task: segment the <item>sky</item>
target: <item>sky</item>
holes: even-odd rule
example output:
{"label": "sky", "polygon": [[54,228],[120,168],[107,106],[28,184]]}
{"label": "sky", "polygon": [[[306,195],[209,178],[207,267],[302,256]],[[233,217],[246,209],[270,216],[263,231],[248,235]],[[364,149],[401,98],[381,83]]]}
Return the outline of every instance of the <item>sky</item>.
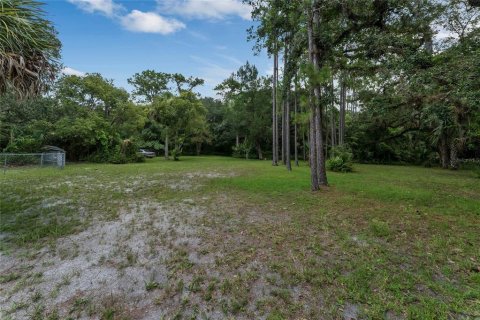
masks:
{"label": "sky", "polygon": [[255,43],[247,41],[247,30],[253,23],[250,19],[250,8],[238,0],[151,0],[147,1],[95,0],[46,0],[45,10],[48,17],[54,24],[62,44],[62,62],[64,66],[64,73],[81,75],[96,72],[113,81],[116,85],[131,91],[132,87],[128,84],[127,79],[136,73],[149,69],[170,73],[181,73],[187,76],[199,77],[205,80],[205,85],[197,90],[204,96],[215,96],[214,87],[247,61],[256,65],[261,75],[271,74],[271,63],[265,53],[254,55],[252,48]]}

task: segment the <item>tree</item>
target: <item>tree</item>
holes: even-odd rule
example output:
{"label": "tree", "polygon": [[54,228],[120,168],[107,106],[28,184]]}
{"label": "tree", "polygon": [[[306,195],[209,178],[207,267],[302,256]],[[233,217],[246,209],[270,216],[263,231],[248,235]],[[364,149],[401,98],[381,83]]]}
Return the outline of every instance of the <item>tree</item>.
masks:
{"label": "tree", "polygon": [[206,120],[211,137],[211,146],[210,153],[222,153],[220,154],[230,155],[232,146],[235,142],[236,135],[234,127],[235,127],[235,119],[231,115],[231,111],[228,105],[220,100],[208,97],[206,97],[201,99],[202,104],[207,111]]}
{"label": "tree", "polygon": [[273,53],[274,66],[272,80],[272,139],[272,166],[278,166],[278,149],[279,145],[278,130],[278,126],[277,95],[278,71],[278,53],[275,48],[274,55]]}
{"label": "tree", "polygon": [[[171,94],[167,94],[159,97],[155,97],[151,106],[151,117],[162,127],[162,131],[164,135],[165,147],[165,157],[168,159],[170,152],[175,160],[179,160],[185,144],[189,141],[197,143],[206,141],[209,135],[206,131],[206,120],[205,122],[206,111],[202,104],[192,92],[182,92],[178,97]],[[174,148],[170,151],[169,146],[170,142]]]}
{"label": "tree", "polygon": [[26,97],[38,95],[45,91],[57,75],[60,66],[59,61],[61,44],[57,37],[56,31],[50,21],[46,20],[40,2],[29,0],[1,0],[0,6],[0,95],[12,90],[18,97]]}
{"label": "tree", "polygon": [[240,67],[238,71],[225,80],[214,89],[222,93],[226,102],[230,104],[233,125],[237,135],[243,136],[245,145],[250,145],[256,149],[258,158],[263,159],[264,146],[268,139],[265,134],[271,128],[270,121],[271,117],[270,113],[271,97],[270,80],[259,76],[257,68],[253,65],[247,62],[244,66]]}
{"label": "tree", "polygon": [[48,97],[32,97],[29,99],[20,99],[11,93],[0,96],[0,150],[5,150],[13,152],[37,152],[42,146],[46,144],[47,133],[53,129],[53,124],[60,119],[63,112],[62,107],[57,103],[55,99]]}
{"label": "tree", "polygon": [[168,85],[171,78],[170,74],[161,72],[157,72],[153,70],[147,70],[137,73],[127,80],[130,85],[134,86],[133,95],[134,96],[141,99],[144,102],[151,103],[155,97],[160,96],[166,92],[170,89]]}
{"label": "tree", "polygon": [[[306,68],[310,93],[310,155],[312,190],[318,190],[320,185],[328,185],[325,168],[324,114],[329,102],[324,93],[328,84],[330,70],[340,65],[351,64],[367,73],[391,63],[395,63],[417,51],[424,43],[431,21],[437,17],[435,9],[437,4],[427,1],[420,6],[418,1],[388,1],[384,0],[368,1],[328,1],[308,0],[295,2],[266,0],[245,1],[253,6],[253,17],[260,22],[251,35],[257,39],[257,47],[264,46],[270,49],[275,34],[292,34],[291,42],[295,44],[289,55],[289,66],[294,66],[305,57],[304,52],[308,51],[309,66]],[[281,12],[283,20],[273,28],[273,12]]]}
{"label": "tree", "polygon": [[[184,75],[177,73],[170,75],[170,79],[175,83],[177,90],[177,92],[179,95],[183,92],[192,92],[192,90],[196,87],[204,84],[204,80],[199,78],[193,77],[186,78]],[[186,89],[183,87],[186,86]]]}
{"label": "tree", "polygon": [[103,113],[104,117],[110,118],[112,112],[128,101],[129,95],[124,89],[118,88],[114,85],[112,80],[106,79],[96,72],[85,76],[78,76],[74,75],[64,76],[58,81],[55,88],[57,97],[62,104],[71,106],[75,108],[78,107],[86,108]]}

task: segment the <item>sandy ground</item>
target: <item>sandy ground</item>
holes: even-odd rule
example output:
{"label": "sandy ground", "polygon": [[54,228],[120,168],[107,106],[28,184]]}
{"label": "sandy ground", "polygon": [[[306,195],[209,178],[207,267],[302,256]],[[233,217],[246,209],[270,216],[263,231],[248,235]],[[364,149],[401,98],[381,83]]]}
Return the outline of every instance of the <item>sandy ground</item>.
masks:
{"label": "sandy ground", "polygon": [[[4,319],[235,319],[266,319],[268,314],[260,311],[260,305],[271,299],[279,299],[287,294],[304,314],[309,314],[311,308],[322,308],[323,297],[302,286],[282,288],[281,277],[268,267],[269,257],[276,255],[269,246],[248,235],[248,229],[259,225],[280,226],[289,218],[281,215],[271,216],[252,207],[234,202],[220,192],[215,200],[204,197],[200,199],[186,198],[161,202],[139,200],[120,210],[114,220],[100,217],[88,223],[89,227],[78,233],[62,238],[41,248],[22,248],[8,254],[0,254],[0,309]],[[202,180],[222,177],[220,173],[188,173],[167,182],[171,190],[191,190],[201,187]],[[358,312],[357,305],[347,304],[343,311],[343,319],[356,319]],[[68,204],[68,200],[54,198],[43,201],[41,207],[46,208]],[[135,192],[138,185],[131,184],[127,187],[113,185],[108,188],[124,188],[124,193]]]}
{"label": "sandy ground", "polygon": [[[166,314],[167,308],[156,303],[154,295],[146,289],[147,285],[159,286],[168,282],[168,272],[165,262],[175,255],[176,246],[189,246],[193,249],[200,244],[195,228],[187,223],[206,213],[198,208],[185,203],[170,206],[157,203],[146,203],[124,210],[116,221],[98,221],[81,233],[60,239],[52,246],[42,248],[33,256],[24,257],[22,251],[0,256],[0,274],[20,274],[19,281],[11,281],[1,285],[0,304],[2,310],[11,312],[17,306],[21,306],[9,315],[14,319],[27,319],[33,317],[36,311],[35,307],[39,305],[47,312],[57,310],[61,318],[74,315],[82,319],[95,318],[97,313],[110,307],[122,310],[126,317],[149,319],[157,319]],[[191,250],[190,255],[195,256],[195,251]],[[35,305],[35,300],[43,302]]]}

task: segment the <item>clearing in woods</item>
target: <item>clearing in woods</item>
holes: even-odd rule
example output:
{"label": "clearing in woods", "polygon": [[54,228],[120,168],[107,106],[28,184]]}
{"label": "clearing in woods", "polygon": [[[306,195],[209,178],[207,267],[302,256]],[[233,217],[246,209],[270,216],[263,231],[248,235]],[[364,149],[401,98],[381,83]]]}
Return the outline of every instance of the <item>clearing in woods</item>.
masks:
{"label": "clearing in woods", "polygon": [[317,193],[310,193],[308,169],[304,164],[290,173],[281,167],[272,167],[270,162],[216,157],[185,157],[179,162],[154,159],[142,164],[115,165],[89,164],[68,165],[64,170],[46,169],[26,169],[10,170],[0,178],[1,239],[0,268],[0,306],[2,319],[225,319],[339,319],[375,318],[394,319],[467,319],[480,317],[480,182],[471,172],[396,166],[356,165],[354,174],[329,173],[330,187]]}

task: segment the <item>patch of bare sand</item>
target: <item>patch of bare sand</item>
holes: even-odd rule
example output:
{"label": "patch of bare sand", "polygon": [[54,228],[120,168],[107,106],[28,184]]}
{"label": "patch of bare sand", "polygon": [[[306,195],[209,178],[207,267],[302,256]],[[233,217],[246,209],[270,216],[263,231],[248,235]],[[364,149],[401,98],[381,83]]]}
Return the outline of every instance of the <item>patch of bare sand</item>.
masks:
{"label": "patch of bare sand", "polygon": [[199,208],[189,205],[165,205],[158,203],[144,203],[125,210],[120,214],[118,219],[113,221],[98,221],[89,228],[77,234],[59,239],[53,246],[42,248],[36,255],[25,258],[22,249],[9,256],[0,256],[0,275],[19,274],[20,278],[16,281],[10,281],[2,284],[0,291],[0,309],[14,319],[27,319],[34,313],[37,305],[43,307],[46,314],[57,309],[61,319],[71,313],[79,303],[89,303],[89,310],[80,310],[77,316],[87,319],[107,308],[106,298],[111,297],[119,305],[137,318],[157,318],[162,315],[161,309],[155,308],[154,296],[146,290],[147,283],[166,283],[169,274],[164,262],[175,252],[175,241],[198,243],[194,228],[185,222],[196,218],[204,214]]}
{"label": "patch of bare sand", "polygon": [[[114,221],[94,220],[89,228],[80,233],[59,239],[56,243],[38,250],[21,250],[9,256],[1,256],[0,275],[17,273],[22,275],[17,279],[0,284],[0,309],[13,319],[27,319],[40,309],[44,316],[57,310],[60,319],[71,317],[79,319],[98,319],[113,309],[116,318],[145,319],[173,318],[178,315],[191,318],[224,319],[233,315],[237,319],[265,318],[268,314],[259,309],[259,304],[277,299],[282,290],[289,290],[292,300],[299,305],[318,305],[322,299],[311,292],[309,288],[299,286],[291,287],[283,282],[280,276],[269,268],[269,262],[277,254],[275,250],[276,233],[289,223],[287,212],[270,212],[230,197],[226,192],[197,199],[193,196],[176,202],[140,202],[122,210]],[[203,179],[218,178],[226,175],[215,173],[189,173],[177,178],[189,188],[195,188]],[[173,177],[163,175],[161,183],[170,183]],[[134,191],[140,186],[130,184],[128,188]],[[305,307],[303,314],[309,314],[309,308]]]}

